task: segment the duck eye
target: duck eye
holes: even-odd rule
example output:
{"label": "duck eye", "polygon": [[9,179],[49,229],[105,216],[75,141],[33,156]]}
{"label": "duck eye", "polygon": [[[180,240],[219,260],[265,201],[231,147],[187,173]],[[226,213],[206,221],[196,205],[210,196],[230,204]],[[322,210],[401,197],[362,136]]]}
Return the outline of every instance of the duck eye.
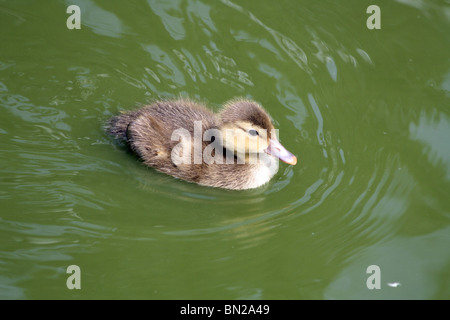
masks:
{"label": "duck eye", "polygon": [[254,130],[255,129],[251,129],[248,131],[251,136],[255,136],[259,135],[258,131]]}

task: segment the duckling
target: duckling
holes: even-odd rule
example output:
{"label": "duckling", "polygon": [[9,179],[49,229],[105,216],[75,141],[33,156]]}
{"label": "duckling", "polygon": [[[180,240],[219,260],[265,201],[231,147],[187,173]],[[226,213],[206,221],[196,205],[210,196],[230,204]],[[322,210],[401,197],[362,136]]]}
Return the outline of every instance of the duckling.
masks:
{"label": "duckling", "polygon": [[263,107],[254,101],[245,99],[235,99],[226,103],[217,115],[200,103],[185,99],[158,101],[137,110],[125,112],[110,119],[107,129],[110,134],[125,142],[133,152],[137,154],[144,164],[159,171],[184,180],[206,186],[238,190],[257,188],[267,183],[278,170],[278,159],[292,165],[297,164],[297,158],[283,147],[278,140],[270,117]]}

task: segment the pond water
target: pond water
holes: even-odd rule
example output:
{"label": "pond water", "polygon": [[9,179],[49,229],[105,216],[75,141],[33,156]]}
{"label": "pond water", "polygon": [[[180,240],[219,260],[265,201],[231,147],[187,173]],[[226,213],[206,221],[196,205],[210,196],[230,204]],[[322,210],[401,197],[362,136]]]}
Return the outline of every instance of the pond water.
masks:
{"label": "pond water", "polygon": [[[450,299],[450,6],[448,1],[375,1],[380,10],[380,29],[369,29],[367,9],[373,1],[228,0],[116,1],[60,1],[0,1],[0,205],[0,299]],[[232,97],[246,97],[260,102],[272,116],[284,146],[299,158],[296,167],[281,163],[278,172],[266,186],[249,191],[231,191],[197,186],[148,169],[104,132],[104,124],[111,116],[156,100],[184,96],[203,101],[215,110]],[[67,6],[74,4],[81,8],[81,29],[67,29]],[[67,268],[72,264],[80,267],[81,290],[67,288]],[[379,284],[380,289],[369,289],[370,284]]]}

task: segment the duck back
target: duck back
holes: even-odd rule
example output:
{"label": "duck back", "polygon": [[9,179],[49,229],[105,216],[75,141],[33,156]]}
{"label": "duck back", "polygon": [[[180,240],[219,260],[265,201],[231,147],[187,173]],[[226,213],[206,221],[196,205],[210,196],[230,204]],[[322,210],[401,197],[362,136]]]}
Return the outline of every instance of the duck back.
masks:
{"label": "duck back", "polygon": [[[176,101],[161,101],[134,111],[126,112],[114,117],[110,120],[108,130],[111,135],[126,142],[129,146],[143,161],[147,165],[155,168],[160,171],[185,180],[199,183],[206,169],[204,163],[194,163],[194,131],[195,125],[201,124],[201,134],[208,129],[217,127],[217,120],[215,114],[198,103],[184,100]],[[189,142],[191,147],[191,153],[192,158],[190,162],[182,163],[177,165],[173,162],[171,157],[173,148],[180,143],[180,140],[174,139],[174,132],[181,129],[185,131],[191,139]],[[202,150],[210,142],[206,141],[202,141]]]}

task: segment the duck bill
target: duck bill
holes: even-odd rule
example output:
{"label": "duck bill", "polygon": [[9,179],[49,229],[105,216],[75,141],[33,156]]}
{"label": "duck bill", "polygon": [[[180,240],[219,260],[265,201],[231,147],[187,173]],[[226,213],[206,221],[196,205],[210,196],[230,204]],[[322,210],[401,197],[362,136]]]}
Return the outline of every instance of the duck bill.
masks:
{"label": "duck bill", "polygon": [[272,139],[271,138],[268,148],[264,151],[267,153],[278,158],[284,162],[289,164],[294,165],[297,163],[297,158],[291,153],[282,146],[278,140]]}

